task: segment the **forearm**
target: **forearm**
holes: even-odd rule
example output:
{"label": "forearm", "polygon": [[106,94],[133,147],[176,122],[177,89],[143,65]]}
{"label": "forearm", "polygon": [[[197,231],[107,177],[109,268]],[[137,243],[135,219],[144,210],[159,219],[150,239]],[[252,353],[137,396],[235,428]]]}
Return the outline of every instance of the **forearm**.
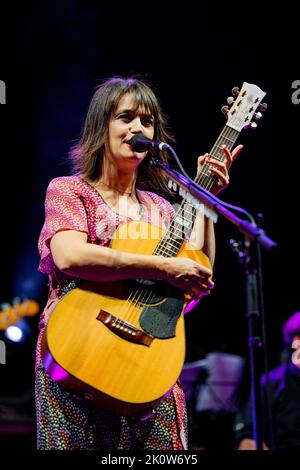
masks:
{"label": "forearm", "polygon": [[215,258],[215,237],[214,224],[212,220],[206,217],[205,218],[205,232],[203,248],[202,247],[203,252],[207,255],[210,261],[212,266],[213,266]]}
{"label": "forearm", "polygon": [[185,291],[190,290],[192,284],[185,282],[190,279],[197,292],[205,292],[212,288],[210,278],[212,273],[210,269],[188,258],[165,257],[161,256],[130,253],[123,252],[115,249],[96,245],[87,242],[87,234],[75,231],[62,231],[55,234],[50,241],[50,248],[54,262],[58,269],[71,276],[93,281],[105,282],[118,281],[128,279],[162,279]]}
{"label": "forearm", "polygon": [[78,277],[84,279],[103,282],[104,281],[112,281],[125,279],[146,278],[150,279],[157,278],[163,278],[164,272],[163,268],[164,258],[160,256],[152,256],[137,254],[125,253],[117,250],[88,243],[82,243],[72,247],[72,252],[66,257],[64,265],[59,267],[62,271],[71,276]]}
{"label": "forearm", "polygon": [[204,252],[208,257],[212,265],[213,265],[215,257],[215,240],[214,225],[211,219],[206,217],[202,214],[198,214],[195,220],[192,232],[190,238],[190,244],[195,248]]}

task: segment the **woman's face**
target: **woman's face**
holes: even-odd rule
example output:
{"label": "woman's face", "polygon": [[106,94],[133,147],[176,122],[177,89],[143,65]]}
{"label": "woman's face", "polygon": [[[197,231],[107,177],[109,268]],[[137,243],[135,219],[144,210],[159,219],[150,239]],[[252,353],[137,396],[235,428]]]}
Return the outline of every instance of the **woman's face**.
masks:
{"label": "woman's face", "polygon": [[154,134],[154,120],[153,116],[147,113],[145,109],[141,108],[134,112],[135,105],[134,100],[131,94],[126,94],[121,99],[118,104],[117,108],[113,114],[109,123],[108,130],[108,137],[105,149],[105,156],[114,162],[120,169],[127,170],[134,170],[146,155],[147,152],[135,152],[127,142],[136,134],[140,133],[153,140]]}

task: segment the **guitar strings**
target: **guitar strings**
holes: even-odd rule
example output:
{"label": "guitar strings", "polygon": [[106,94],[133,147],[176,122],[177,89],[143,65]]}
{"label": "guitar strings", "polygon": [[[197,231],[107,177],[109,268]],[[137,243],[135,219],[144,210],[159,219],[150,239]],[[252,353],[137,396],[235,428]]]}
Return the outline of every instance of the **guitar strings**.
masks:
{"label": "guitar strings", "polygon": [[[132,291],[126,303],[129,303],[129,309],[125,312],[126,305],[125,304],[122,310],[122,314],[124,311],[125,321],[130,322],[135,316],[135,309],[138,304],[145,303],[152,301],[154,297],[157,293],[157,291],[151,291],[143,289],[144,290],[140,290]],[[164,255],[170,257],[174,255],[170,248],[168,248],[169,241],[168,232],[173,228],[170,226],[162,238],[161,241],[154,251],[153,255],[158,254]],[[175,217],[173,220],[173,225],[175,224],[179,225]],[[180,207],[177,213],[177,217],[180,211],[182,212],[183,207]],[[178,249],[180,248],[181,244],[175,240],[171,241],[178,243]],[[184,200],[181,205],[183,206]],[[174,243],[173,244],[174,249]]]}
{"label": "guitar strings", "polygon": [[[183,200],[172,222],[154,251],[154,255],[158,253],[170,257],[175,255],[168,247],[170,238],[173,244],[177,241],[170,237],[170,231],[179,229],[175,225],[181,225],[181,232],[182,230],[182,224],[179,224],[177,220],[179,214],[183,214],[184,212],[193,219],[195,218],[195,208],[185,200]],[[157,291],[150,291],[143,289],[138,289],[131,292],[122,309],[124,315],[122,319],[129,322],[135,315],[135,309],[138,304],[146,304],[145,309],[149,308],[148,303],[153,300],[154,296],[157,295]],[[220,161],[224,161],[226,157],[221,147],[226,140],[227,149],[231,150],[238,136],[239,132],[226,125],[219,136],[209,155],[213,158]],[[205,163],[195,178],[195,182],[209,191],[214,183],[214,175],[210,172],[208,163]],[[125,311],[127,303],[130,307]],[[183,245],[180,242],[179,248]],[[182,220],[186,221],[185,216]],[[121,324],[121,319],[119,321]]]}
{"label": "guitar strings", "polygon": [[[155,291],[151,291],[144,289],[142,290],[138,290],[132,291],[129,297],[123,306],[120,312],[121,316],[125,321],[130,322],[133,317],[134,319],[136,305],[139,303],[147,303],[151,299],[152,301],[157,292]],[[160,245],[156,248],[153,254],[161,254],[167,256],[174,256],[174,253],[172,251],[172,247],[174,250],[174,243],[178,244],[177,248],[179,249],[182,244],[175,240],[172,240],[173,243],[170,250],[168,247],[169,243],[169,237],[167,235],[168,232],[173,227],[169,227],[168,231],[162,237]],[[172,222],[179,225],[175,217]],[[128,303],[129,307],[128,310],[125,312]],[[117,324],[121,323],[121,320],[115,322]],[[181,207],[177,214],[182,210],[182,207]],[[182,206],[185,203],[183,200]],[[176,226],[174,228],[178,230]],[[149,296],[146,298],[147,294]],[[165,241],[164,239],[168,239]]]}
{"label": "guitar strings", "polygon": [[[168,231],[164,235],[161,240],[160,245],[156,247],[153,254],[161,254],[169,257],[174,256],[174,252],[166,246],[169,245],[169,240],[168,233],[172,228],[176,228],[178,230],[175,225],[179,225],[176,219],[180,211],[183,212],[184,206],[188,208],[186,201],[183,201],[181,205],[182,205],[178,211],[176,216],[173,220],[173,227],[169,227]],[[141,290],[143,291],[133,291],[129,298],[130,302],[135,302],[135,304],[142,303],[146,303],[150,300],[152,301],[154,297],[157,293],[157,291]],[[132,314],[125,319],[129,322],[134,316],[134,307],[127,312]],[[178,244],[178,251],[182,244],[173,239],[173,246],[170,248],[174,248],[174,243]],[[193,214],[187,210],[185,211],[189,214]],[[149,296],[146,298],[147,294]],[[134,296],[132,297],[132,293]]]}

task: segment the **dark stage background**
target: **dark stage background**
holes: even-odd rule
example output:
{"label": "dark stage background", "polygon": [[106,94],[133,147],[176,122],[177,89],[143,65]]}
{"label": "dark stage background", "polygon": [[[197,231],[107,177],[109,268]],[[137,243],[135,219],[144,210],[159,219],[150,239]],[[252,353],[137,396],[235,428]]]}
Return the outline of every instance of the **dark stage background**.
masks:
{"label": "dark stage background", "polygon": [[[271,367],[278,363],[282,347],[280,330],[285,319],[299,308],[298,235],[299,146],[298,142],[300,105],[292,102],[292,84],[297,78],[296,55],[292,53],[293,41],[279,45],[280,30],[271,27],[266,13],[255,14],[255,3],[246,17],[238,9],[232,8],[230,13],[212,2],[194,2],[187,5],[141,9],[141,5],[76,0],[44,2],[19,2],[15,10],[3,16],[12,27],[2,31],[1,41],[3,52],[0,79],[6,82],[7,104],[0,107],[2,180],[1,189],[2,231],[0,302],[11,302],[15,296],[37,300],[43,309],[47,292],[47,279],[38,273],[37,239],[44,220],[44,199],[47,186],[51,178],[70,173],[67,155],[70,145],[78,138],[90,98],[101,79],[116,75],[138,74],[152,84],[170,121],[171,127],[177,138],[176,150],[186,171],[194,178],[197,156],[211,149],[225,122],[220,110],[234,86],[241,86],[244,81],[255,84],[265,91],[268,108],[255,131],[243,131],[237,141],[245,146],[231,170],[231,185],[220,195],[221,199],[244,208],[253,214],[263,213],[266,233],[278,242],[278,252],[272,255],[263,250],[263,275],[268,357]],[[242,239],[235,226],[220,217],[216,227],[217,245],[214,292],[192,313],[186,317],[187,351],[186,362],[198,361],[213,351],[235,354],[247,358],[248,353],[243,272],[229,246],[229,238]],[[6,345],[6,365],[0,365],[1,381],[0,398],[2,447],[34,446],[33,409],[33,368],[38,316],[26,320],[32,332],[25,343],[13,343],[1,336]]]}

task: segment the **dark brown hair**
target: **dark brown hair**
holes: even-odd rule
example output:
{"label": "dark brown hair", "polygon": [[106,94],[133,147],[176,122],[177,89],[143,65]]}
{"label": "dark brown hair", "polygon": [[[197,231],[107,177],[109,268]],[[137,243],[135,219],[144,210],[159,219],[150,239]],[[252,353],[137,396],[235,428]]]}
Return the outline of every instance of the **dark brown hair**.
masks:
{"label": "dark brown hair", "polygon": [[[104,152],[104,146],[107,136],[109,120],[116,109],[121,98],[126,94],[130,93],[133,97],[136,109],[143,108],[154,117],[154,140],[172,143],[174,139],[167,129],[167,123],[166,118],[153,91],[145,81],[132,76],[128,78],[115,76],[104,81],[96,90],[90,102],[81,137],[78,143],[71,148],[70,152],[70,156],[74,173],[90,180],[94,181],[100,177]],[[150,168],[146,157],[140,165],[139,164],[136,184],[139,189],[151,189],[164,192],[168,191],[167,184],[168,178],[160,168]],[[164,153],[160,156],[166,163],[168,159],[168,155]]]}

